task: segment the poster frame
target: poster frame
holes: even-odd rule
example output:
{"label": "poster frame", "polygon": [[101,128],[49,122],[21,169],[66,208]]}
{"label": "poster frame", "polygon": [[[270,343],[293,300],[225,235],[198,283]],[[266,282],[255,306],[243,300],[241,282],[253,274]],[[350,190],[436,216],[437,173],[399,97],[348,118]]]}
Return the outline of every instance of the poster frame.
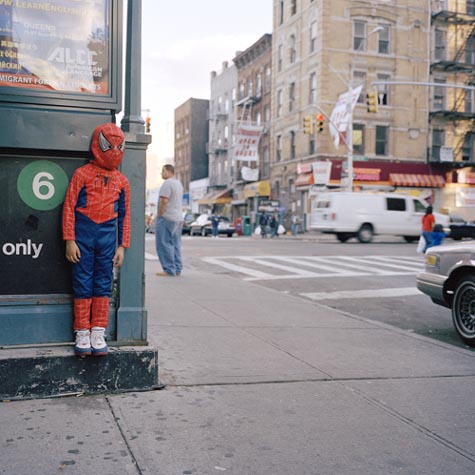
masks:
{"label": "poster frame", "polygon": [[0,103],[23,104],[42,106],[66,107],[120,111],[122,107],[122,75],[123,53],[123,0],[109,0],[111,6],[109,19],[110,25],[109,66],[109,94],[101,95],[92,93],[60,91],[52,91],[37,89],[30,89],[12,86],[0,86]]}

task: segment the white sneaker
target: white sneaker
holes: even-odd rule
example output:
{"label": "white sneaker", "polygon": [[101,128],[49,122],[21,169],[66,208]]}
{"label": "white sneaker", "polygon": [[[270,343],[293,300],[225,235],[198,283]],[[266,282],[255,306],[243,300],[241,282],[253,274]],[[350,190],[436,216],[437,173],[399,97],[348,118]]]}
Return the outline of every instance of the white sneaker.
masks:
{"label": "white sneaker", "polygon": [[91,336],[92,356],[104,356],[108,354],[108,348],[104,336],[105,332],[105,328],[99,327],[93,327],[91,332]]}
{"label": "white sneaker", "polygon": [[91,347],[90,330],[76,330],[76,338],[74,350],[76,356],[82,357],[91,355]]}

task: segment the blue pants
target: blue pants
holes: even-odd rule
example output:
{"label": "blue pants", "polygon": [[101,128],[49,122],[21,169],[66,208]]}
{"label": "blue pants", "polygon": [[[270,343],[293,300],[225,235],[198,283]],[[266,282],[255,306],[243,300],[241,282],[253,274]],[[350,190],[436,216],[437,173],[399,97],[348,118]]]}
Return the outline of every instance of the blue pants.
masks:
{"label": "blue pants", "polygon": [[180,275],[182,271],[181,244],[182,223],[168,220],[160,216],[156,221],[156,248],[157,254],[163,269],[167,273],[171,275]]}
{"label": "blue pants", "polygon": [[113,271],[113,259],[116,249],[117,230],[116,219],[111,220],[100,224],[97,224],[87,217],[77,211],[75,229],[76,237],[76,241],[81,253],[81,257],[79,263],[72,265],[72,280],[74,297],[81,299],[96,297],[107,297],[111,296]]}

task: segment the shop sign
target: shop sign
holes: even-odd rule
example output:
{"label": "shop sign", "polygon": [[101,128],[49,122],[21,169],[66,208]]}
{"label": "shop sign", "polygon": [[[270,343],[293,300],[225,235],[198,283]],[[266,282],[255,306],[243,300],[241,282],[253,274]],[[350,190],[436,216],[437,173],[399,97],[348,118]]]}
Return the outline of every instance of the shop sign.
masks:
{"label": "shop sign", "polygon": [[381,169],[373,168],[354,168],[354,180],[359,181],[380,181],[380,177]]}
{"label": "shop sign", "polygon": [[323,161],[321,162],[315,162],[312,164],[313,178],[313,183],[319,185],[326,185],[329,183],[330,179],[332,163],[329,161]]}
{"label": "shop sign", "polygon": [[26,89],[100,95],[108,95],[110,88],[110,57],[111,37],[110,18],[111,0],[90,0],[82,2],[75,0],[60,0],[53,2],[12,1],[0,1],[0,86],[6,86]]}

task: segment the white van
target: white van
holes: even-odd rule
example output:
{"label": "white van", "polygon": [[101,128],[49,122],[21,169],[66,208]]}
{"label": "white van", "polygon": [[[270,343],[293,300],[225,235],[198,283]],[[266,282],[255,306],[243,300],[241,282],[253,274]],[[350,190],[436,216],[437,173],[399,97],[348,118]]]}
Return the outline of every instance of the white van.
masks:
{"label": "white van", "polygon": [[[310,229],[319,231],[323,233],[334,234],[341,243],[355,236],[361,243],[368,243],[372,241],[374,235],[391,235],[403,237],[406,241],[410,242],[418,239],[421,233],[421,221],[427,207],[426,203],[415,197],[393,193],[323,192],[316,195],[312,202]],[[437,222],[447,227],[450,221],[448,216],[433,212]]]}

